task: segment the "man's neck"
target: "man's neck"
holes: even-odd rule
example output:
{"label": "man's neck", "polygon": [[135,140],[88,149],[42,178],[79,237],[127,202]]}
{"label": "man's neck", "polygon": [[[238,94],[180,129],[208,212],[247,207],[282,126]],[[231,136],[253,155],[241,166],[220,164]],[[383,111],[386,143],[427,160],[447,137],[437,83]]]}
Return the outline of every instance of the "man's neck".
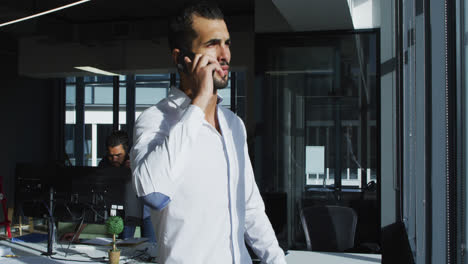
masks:
{"label": "man's neck", "polygon": [[209,123],[219,131],[219,126],[217,116],[217,104],[218,98],[216,92],[211,99],[209,104],[205,112],[205,118],[207,121]]}
{"label": "man's neck", "polygon": [[[215,92],[211,98],[207,107],[204,112],[205,112],[205,120],[215,128],[221,133],[217,116],[217,107],[218,99],[217,92]],[[186,83],[182,82],[181,83],[180,90],[183,91],[192,101],[194,98],[194,93],[193,95],[192,90]]]}

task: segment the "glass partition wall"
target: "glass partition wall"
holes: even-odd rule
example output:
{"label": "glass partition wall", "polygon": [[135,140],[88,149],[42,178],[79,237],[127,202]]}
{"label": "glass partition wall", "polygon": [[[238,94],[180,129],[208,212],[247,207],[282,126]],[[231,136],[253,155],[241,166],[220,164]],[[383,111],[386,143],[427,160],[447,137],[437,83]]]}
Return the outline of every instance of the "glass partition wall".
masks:
{"label": "glass partition wall", "polygon": [[[66,160],[67,165],[90,166],[97,166],[106,153],[105,140],[115,127],[125,131],[129,134],[130,140],[134,122],[130,119],[136,120],[143,111],[167,96],[172,83],[178,85],[178,79],[175,73],[125,75],[118,76],[118,83],[114,82],[113,76],[96,76],[70,77],[66,78],[66,96],[65,145]],[[245,84],[245,72],[230,72],[229,85],[218,93],[224,98],[221,105],[238,114],[241,118],[245,118],[245,94],[244,90]],[[117,89],[119,95],[118,108],[114,109],[114,93]],[[118,111],[118,123],[114,124],[116,111]]]}
{"label": "glass partition wall", "polygon": [[380,204],[378,192],[379,178],[379,79],[377,66],[378,54],[378,31],[364,31],[362,32],[338,32],[261,35],[256,39],[256,74],[257,94],[261,99],[257,107],[257,128],[253,155],[256,175],[260,190],[263,194],[268,214],[269,198],[273,193],[283,194],[286,206],[282,215],[270,216],[274,227],[281,223],[275,230],[282,245],[291,248],[305,248],[305,241],[299,215],[301,208],[316,205],[342,205],[352,207],[358,214],[359,219],[356,236],[356,243],[378,243],[380,227]]}

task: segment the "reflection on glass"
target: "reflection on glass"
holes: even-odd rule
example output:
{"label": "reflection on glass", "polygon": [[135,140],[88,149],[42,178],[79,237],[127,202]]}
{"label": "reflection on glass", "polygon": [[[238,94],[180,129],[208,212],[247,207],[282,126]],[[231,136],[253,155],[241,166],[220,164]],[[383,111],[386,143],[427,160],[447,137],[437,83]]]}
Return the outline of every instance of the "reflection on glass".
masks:
{"label": "reflection on glass", "polygon": [[[102,159],[106,154],[105,141],[107,136],[111,134],[113,127],[113,77],[109,76],[83,76],[84,84],[84,92],[85,130],[83,146],[84,146],[84,160],[83,165],[88,166],[97,166]],[[158,102],[167,96],[169,92],[171,80],[171,73],[165,74],[155,74],[135,75],[135,117],[138,118],[142,111]],[[66,77],[66,114],[65,137],[65,151],[70,159],[70,163],[75,165],[75,135],[74,137],[76,118],[75,108],[76,102],[76,77]],[[129,132],[126,122],[126,110],[127,80],[128,76],[120,75],[119,80],[119,129]],[[239,116],[244,117],[245,94],[244,90],[245,84],[245,73],[241,72],[236,75],[239,89],[236,94],[236,107],[235,111],[239,111]],[[231,108],[231,80],[225,89],[220,90],[220,94],[223,98],[222,106]]]}
{"label": "reflection on glass", "polygon": [[[288,210],[288,220],[291,232],[287,237],[282,238],[300,249],[303,244],[303,231],[296,211],[298,207],[322,204],[345,204],[345,199],[360,199],[361,196],[345,196],[346,193],[368,192],[365,188],[370,181],[377,181],[377,114],[377,73],[376,34],[372,32],[355,34],[330,34],[274,36],[263,36],[258,43],[264,51],[256,61],[261,61],[259,78],[262,90],[261,100],[256,111],[263,113],[260,119],[262,130],[256,133],[261,135],[256,142],[255,163],[262,165],[254,167],[261,192],[286,192],[291,200]],[[309,170],[308,166],[313,163],[310,147],[324,146],[323,154],[314,154],[315,161],[323,157],[323,168],[315,164],[316,170]],[[375,190],[370,199],[376,203]]]}
{"label": "reflection on glass", "polygon": [[[136,83],[135,84],[136,118],[147,108],[157,103],[168,95],[170,88],[171,78],[171,74],[154,74],[136,75],[135,78]],[[242,117],[244,116],[245,94],[244,90],[245,82],[245,72],[240,72],[236,74],[236,82],[238,86],[236,97],[236,109],[232,110],[237,113]],[[231,88],[231,73],[229,73],[229,80],[228,85],[226,88],[218,90],[218,93],[223,99],[220,105],[224,107],[232,109],[231,103],[231,97],[232,93]],[[174,82],[177,88],[180,84],[180,75],[176,73]]]}

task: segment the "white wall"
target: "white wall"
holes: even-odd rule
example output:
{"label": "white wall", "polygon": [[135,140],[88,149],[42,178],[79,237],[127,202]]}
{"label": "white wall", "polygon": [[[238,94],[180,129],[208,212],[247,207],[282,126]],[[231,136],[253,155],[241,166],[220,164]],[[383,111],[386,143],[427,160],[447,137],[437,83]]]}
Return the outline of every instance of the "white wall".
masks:
{"label": "white wall", "polygon": [[380,27],[380,0],[347,0],[352,18],[354,29],[359,29],[376,28]]}

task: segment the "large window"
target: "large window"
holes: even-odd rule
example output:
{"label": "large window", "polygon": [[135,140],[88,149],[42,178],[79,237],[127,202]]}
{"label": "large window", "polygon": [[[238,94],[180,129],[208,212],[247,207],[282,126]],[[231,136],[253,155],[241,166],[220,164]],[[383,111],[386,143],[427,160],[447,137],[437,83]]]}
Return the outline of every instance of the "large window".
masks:
{"label": "large window", "polygon": [[[113,128],[113,76],[84,76],[85,98],[85,134],[84,165],[89,166],[97,166],[102,158],[106,155],[105,142],[106,138],[111,132]],[[119,125],[124,124],[126,120],[125,101],[126,76],[119,76]]]}
{"label": "large window", "polygon": [[[263,100],[256,110],[262,113],[257,126],[255,145],[255,169],[257,180],[263,193],[279,192],[286,193],[287,208],[283,215],[287,215],[288,233],[279,234],[279,239],[290,248],[304,248],[304,237],[299,216],[299,209],[307,206],[331,204],[353,207],[362,221],[358,229],[365,228],[367,232],[357,232],[357,242],[378,242],[380,226],[377,189],[379,169],[378,97],[379,81],[377,66],[377,31],[341,33],[337,32],[325,33],[260,35],[257,40],[257,79]],[[281,221],[273,218],[272,222]]]}
{"label": "large window", "polygon": [[[66,78],[66,110],[65,133],[65,149],[71,165],[97,166],[102,158],[106,155],[105,140],[115,127],[127,131],[130,135],[134,125],[126,123],[130,116],[127,117],[127,109],[135,109],[133,115],[136,119],[147,108],[155,104],[168,95],[172,83],[178,84],[178,78],[176,74],[166,73],[166,74],[120,75],[117,84],[113,76],[98,76],[70,77]],[[245,72],[231,73],[228,87],[218,92],[224,99],[221,105],[231,109],[242,117],[244,117],[245,94],[244,90],[245,84]],[[114,104],[114,92],[117,88],[119,94],[118,117],[118,125],[114,124],[115,109]],[[82,121],[77,123],[82,113],[84,117]],[[127,100],[129,92],[134,95]],[[130,98],[134,98],[133,102]]]}
{"label": "large window", "polygon": [[[88,166],[97,166],[106,153],[105,144],[105,139],[111,132],[113,128],[113,78],[108,76],[87,76],[79,78],[72,77],[66,78],[66,114],[65,137],[65,146],[67,155],[72,165],[77,165],[75,147],[77,143],[74,135],[77,129],[76,124],[76,102],[77,88],[81,83],[84,90],[84,114],[83,157],[81,165]],[[126,87],[125,76],[119,76],[119,127],[124,128],[126,119],[125,102],[126,102],[125,91]]]}
{"label": "large window", "polygon": [[135,82],[136,80],[135,89],[136,118],[148,107],[155,104],[168,95],[170,87],[171,74],[166,74],[140,75],[135,75]]}

